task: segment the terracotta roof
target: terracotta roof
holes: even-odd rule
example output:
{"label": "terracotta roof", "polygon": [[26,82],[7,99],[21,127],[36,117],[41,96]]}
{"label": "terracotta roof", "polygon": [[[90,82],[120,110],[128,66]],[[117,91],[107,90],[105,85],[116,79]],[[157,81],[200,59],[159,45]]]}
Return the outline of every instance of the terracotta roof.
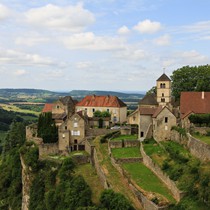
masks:
{"label": "terracotta roof", "polygon": [[158,81],[171,81],[169,77],[165,74],[165,73],[161,75],[157,80]]}
{"label": "terracotta roof", "polygon": [[126,107],[127,105],[117,97],[115,96],[100,96],[92,95],[88,95],[75,105],[77,106],[92,107]]}
{"label": "terracotta roof", "polygon": [[42,109],[42,113],[48,112],[52,112],[52,110],[53,104],[46,103],[44,106],[43,111]]}
{"label": "terracotta roof", "polygon": [[210,92],[181,92],[180,103],[180,107],[181,117],[185,116],[186,114],[190,112],[194,112],[195,114],[199,114],[210,113]]}
{"label": "terracotta roof", "polygon": [[140,114],[141,115],[153,115],[155,112],[157,108],[151,107],[153,108],[149,107],[141,107],[139,108]]}
{"label": "terracotta roof", "polygon": [[156,95],[154,94],[150,94],[146,95],[140,100],[139,105],[158,105],[156,98]]}

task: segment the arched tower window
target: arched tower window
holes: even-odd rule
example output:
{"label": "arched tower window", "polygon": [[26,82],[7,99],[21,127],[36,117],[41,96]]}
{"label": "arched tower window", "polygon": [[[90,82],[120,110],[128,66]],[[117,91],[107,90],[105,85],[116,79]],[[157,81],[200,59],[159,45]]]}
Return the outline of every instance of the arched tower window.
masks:
{"label": "arched tower window", "polygon": [[164,93],[162,93],[162,97],[164,97]]}

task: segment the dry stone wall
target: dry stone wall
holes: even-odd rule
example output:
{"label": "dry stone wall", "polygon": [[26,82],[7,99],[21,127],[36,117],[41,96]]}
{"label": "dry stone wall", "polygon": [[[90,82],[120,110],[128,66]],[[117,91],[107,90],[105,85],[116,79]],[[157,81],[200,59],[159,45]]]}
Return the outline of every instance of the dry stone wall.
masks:
{"label": "dry stone wall", "polygon": [[159,166],[155,164],[151,158],[146,154],[143,148],[143,145],[141,145],[141,152],[143,159],[143,163],[151,170],[165,183],[168,188],[172,193],[177,202],[178,201],[182,200],[181,199],[185,194],[185,193],[180,191],[177,187],[174,181],[171,180],[168,175],[167,175],[161,170]]}
{"label": "dry stone wall", "polygon": [[47,155],[54,154],[54,155],[59,153],[58,144],[56,143],[49,143],[47,144],[40,144],[39,147],[39,157],[45,156]]}
{"label": "dry stone wall", "polygon": [[202,161],[210,161],[210,145],[203,142],[197,139],[196,139],[189,134],[188,135],[188,141],[187,146],[189,149],[192,155],[196,156],[198,158]]}

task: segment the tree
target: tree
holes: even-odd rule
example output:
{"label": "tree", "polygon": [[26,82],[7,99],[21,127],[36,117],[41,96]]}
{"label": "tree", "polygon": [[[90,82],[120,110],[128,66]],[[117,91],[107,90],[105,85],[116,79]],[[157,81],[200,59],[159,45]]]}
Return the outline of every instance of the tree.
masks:
{"label": "tree", "polygon": [[123,210],[121,209],[128,210],[134,210],[134,209],[127,199],[121,194],[119,193],[115,193],[113,190],[109,189],[108,190],[104,190],[101,195],[100,200],[102,207],[112,210]]}
{"label": "tree", "polygon": [[153,86],[150,90],[146,92],[146,95],[153,94],[155,94],[156,96],[157,92],[157,87],[155,86]]}
{"label": "tree", "polygon": [[171,77],[172,81],[172,95],[176,98],[174,99],[178,100],[180,99],[180,95],[182,91],[210,91],[210,67],[209,65],[206,65],[202,66],[193,66],[195,67],[185,66],[183,67],[174,71]]}
{"label": "tree", "polygon": [[37,136],[42,138],[45,144],[46,143],[50,143],[57,142],[58,140],[58,129],[55,124],[55,123],[52,118],[52,113],[48,112],[49,113],[43,113],[39,115],[38,124]]}

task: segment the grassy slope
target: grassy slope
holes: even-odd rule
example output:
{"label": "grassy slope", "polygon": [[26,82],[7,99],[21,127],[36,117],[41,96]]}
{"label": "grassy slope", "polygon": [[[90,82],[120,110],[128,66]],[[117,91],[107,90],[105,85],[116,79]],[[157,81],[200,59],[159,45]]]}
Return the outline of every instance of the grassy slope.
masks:
{"label": "grassy slope", "polygon": [[167,188],[158,178],[158,177],[142,163],[125,163],[127,164],[123,164],[123,166],[130,175],[133,180],[143,189],[148,192],[154,192],[162,195],[168,199],[169,201],[173,202],[175,201],[169,190]]}
{"label": "grassy slope", "polygon": [[92,200],[95,204],[99,204],[100,195],[104,189],[100,182],[99,178],[96,173],[95,169],[89,164],[84,164],[82,165],[78,165],[75,170],[75,174],[78,175],[76,174],[83,176],[86,182],[87,182],[91,189],[92,193]]}
{"label": "grassy slope", "polygon": [[200,140],[208,144],[210,144],[210,136],[207,136],[194,134],[192,135],[199,140]]}
{"label": "grassy slope", "polygon": [[121,175],[112,165],[110,161],[110,158],[108,154],[108,147],[107,143],[101,144],[99,142],[99,138],[96,138],[94,141],[95,147],[96,145],[97,154],[100,164],[102,167],[104,172],[105,172],[107,179],[109,183],[112,187],[115,192],[118,192],[123,194],[127,199],[131,201],[135,208],[136,209],[141,209],[141,207],[139,203],[127,185]]}
{"label": "grassy slope", "polygon": [[112,153],[113,157],[118,158],[122,158],[137,157],[141,157],[140,151],[138,147],[131,147],[129,148],[116,148],[112,149]]}

